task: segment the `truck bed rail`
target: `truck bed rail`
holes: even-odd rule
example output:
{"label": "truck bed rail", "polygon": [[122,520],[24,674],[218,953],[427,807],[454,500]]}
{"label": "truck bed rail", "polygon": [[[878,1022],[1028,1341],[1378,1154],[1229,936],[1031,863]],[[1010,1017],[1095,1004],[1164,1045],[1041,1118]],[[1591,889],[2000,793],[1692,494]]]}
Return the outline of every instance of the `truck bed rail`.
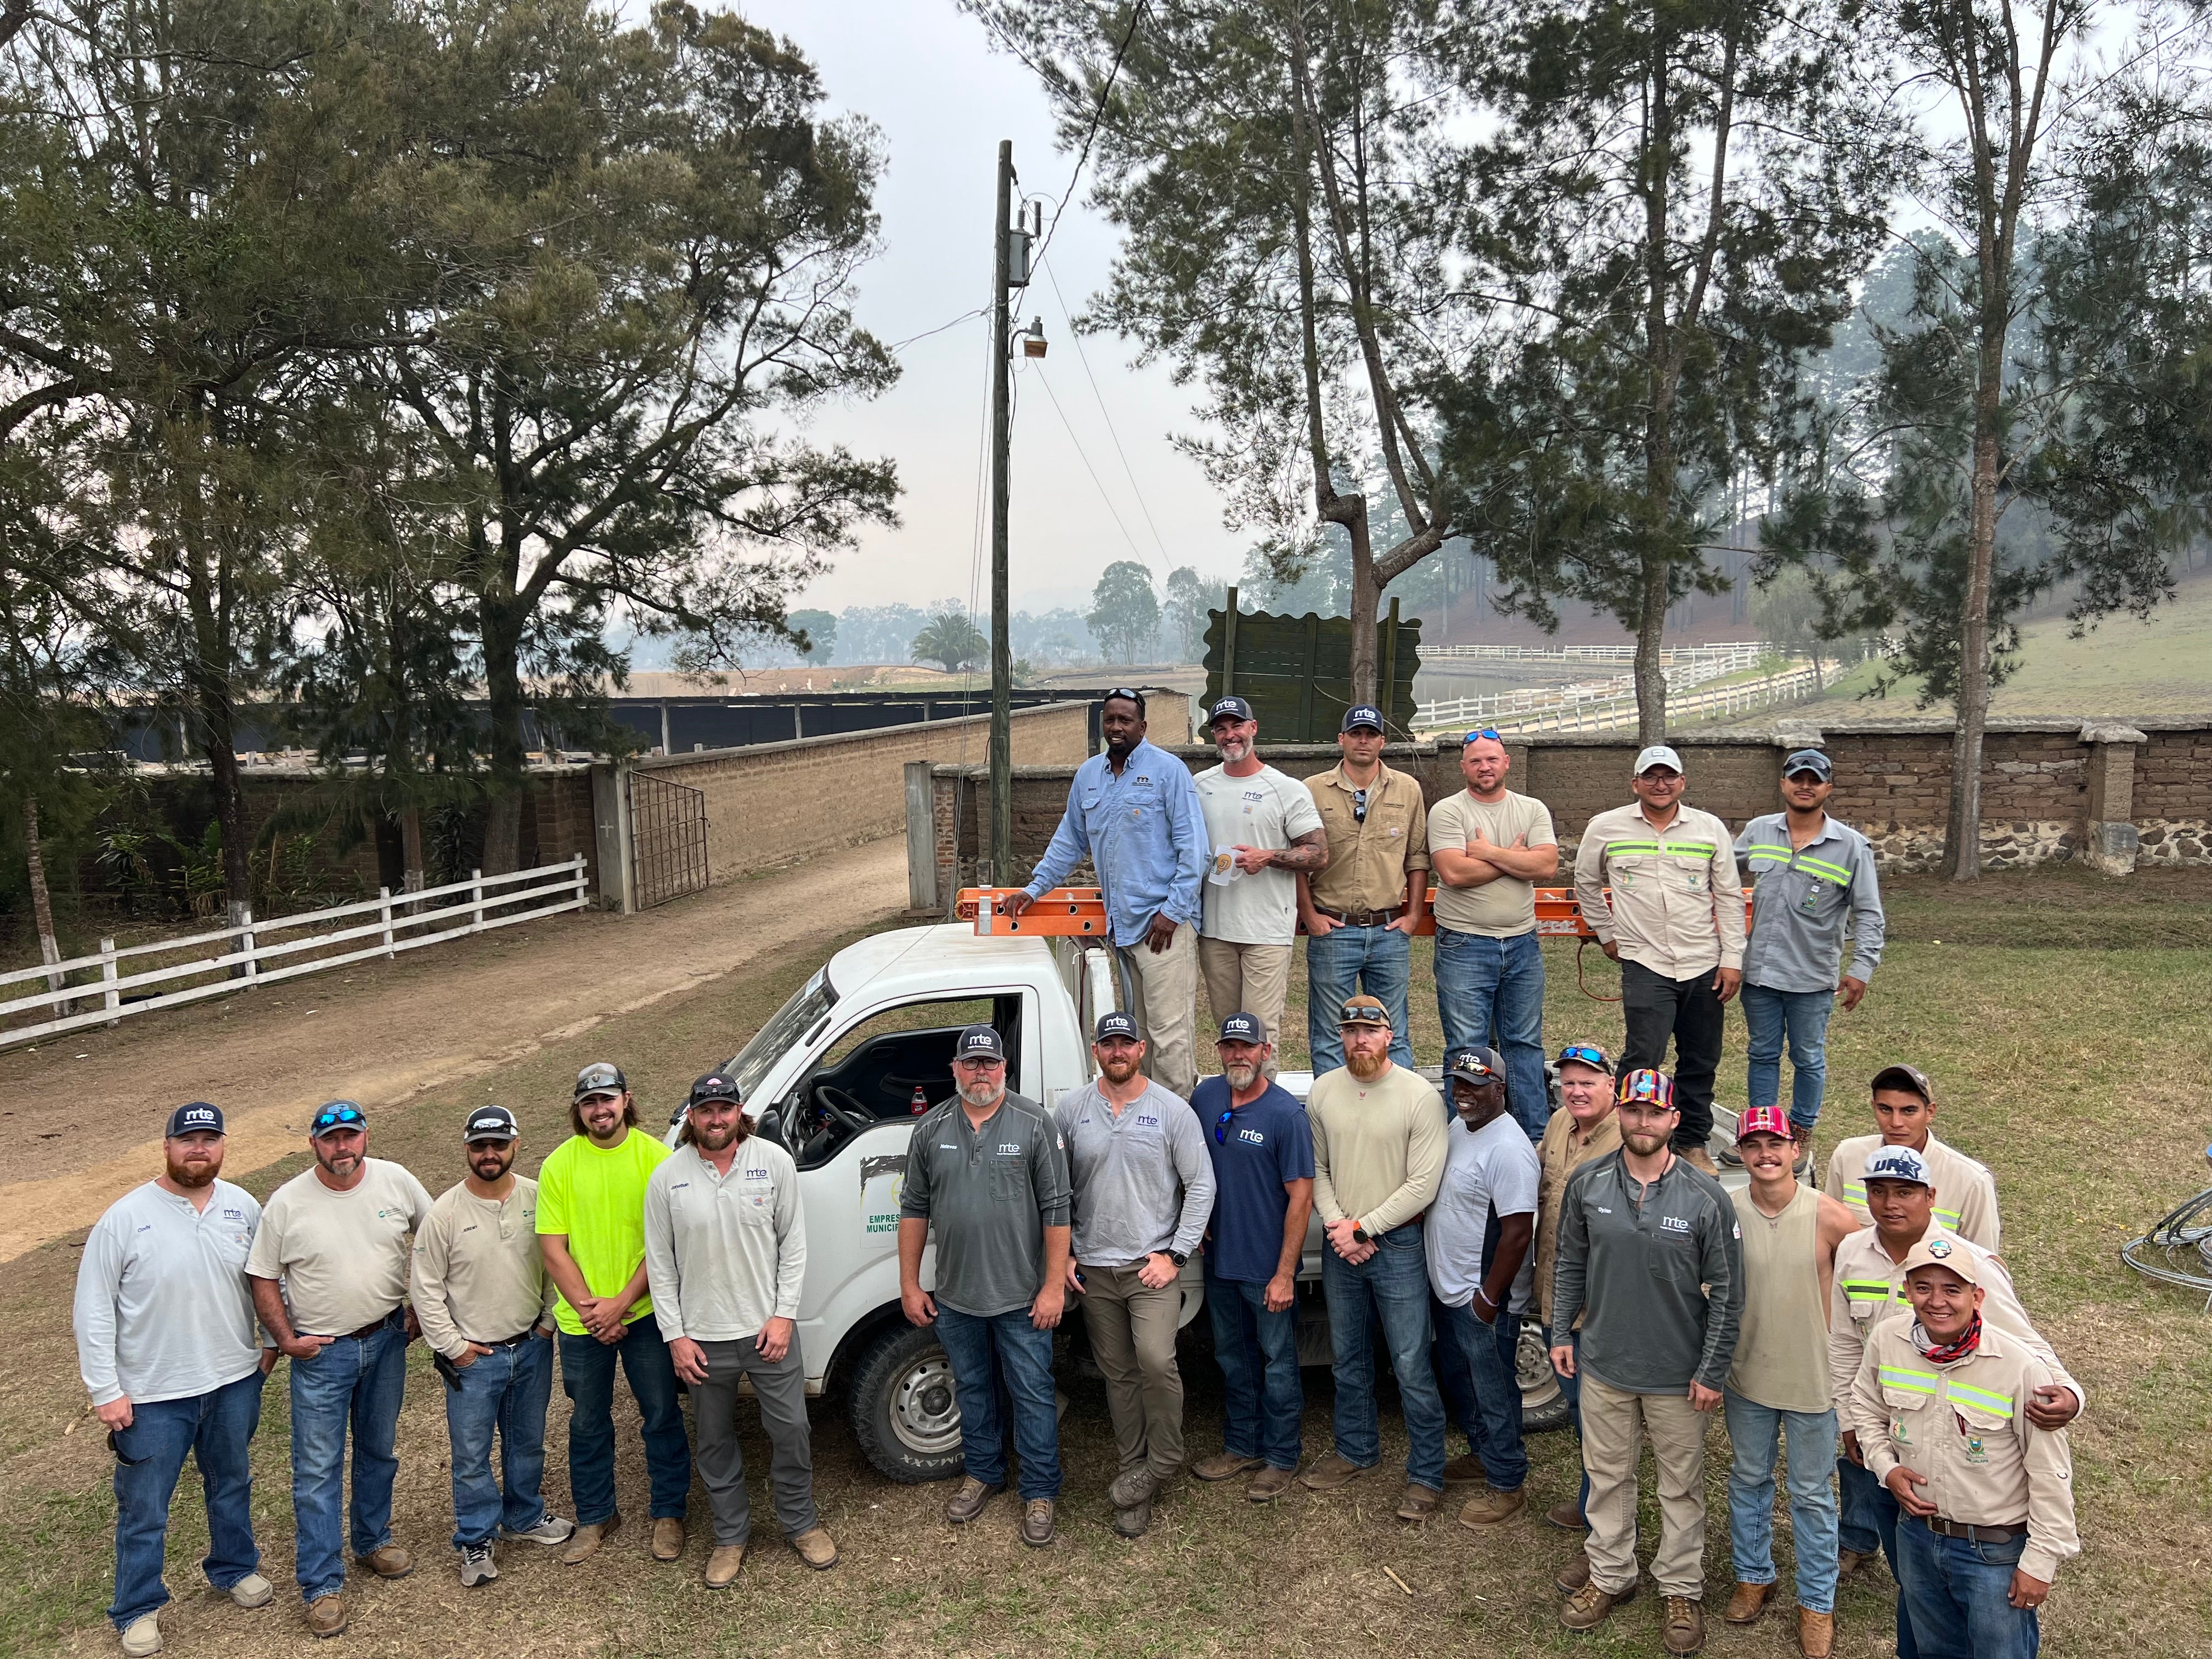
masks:
{"label": "truck bed rail", "polygon": [[[1094,887],[1055,887],[1038,897],[1018,918],[1007,915],[1003,907],[1007,897],[1024,890],[1014,887],[970,887],[959,890],[954,914],[958,920],[974,921],[978,937],[1108,936],[1108,920],[1101,890]],[[1540,887],[1535,890],[1536,933],[1540,937],[1589,939],[1596,936],[1583,917],[1572,887]],[[1415,932],[1425,936],[1435,932],[1433,913],[1426,908]],[[1745,894],[1747,927],[1750,919],[1752,896]]]}

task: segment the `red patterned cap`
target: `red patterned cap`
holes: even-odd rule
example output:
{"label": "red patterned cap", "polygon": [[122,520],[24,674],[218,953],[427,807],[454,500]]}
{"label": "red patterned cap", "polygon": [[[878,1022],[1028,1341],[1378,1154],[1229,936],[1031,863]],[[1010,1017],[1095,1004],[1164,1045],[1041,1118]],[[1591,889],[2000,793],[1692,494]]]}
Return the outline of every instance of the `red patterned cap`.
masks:
{"label": "red patterned cap", "polygon": [[1791,1129],[1786,1109],[1778,1104],[1749,1107],[1741,1115],[1738,1122],[1735,1139],[1739,1145],[1752,1135],[1763,1133],[1777,1136],[1786,1140],[1791,1139]]}

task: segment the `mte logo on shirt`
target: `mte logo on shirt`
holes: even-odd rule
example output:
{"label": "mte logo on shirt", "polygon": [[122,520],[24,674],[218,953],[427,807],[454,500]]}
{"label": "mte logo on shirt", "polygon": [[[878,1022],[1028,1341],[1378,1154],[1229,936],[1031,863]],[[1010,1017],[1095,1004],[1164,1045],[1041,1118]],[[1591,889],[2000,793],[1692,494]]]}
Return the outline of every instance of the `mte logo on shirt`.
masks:
{"label": "mte logo on shirt", "polygon": [[1662,1229],[1669,1231],[1686,1233],[1691,1231],[1688,1221],[1681,1218],[1671,1216],[1662,1216],[1660,1224]]}
{"label": "mte logo on shirt", "polygon": [[1135,1121],[1138,1127],[1158,1127],[1160,1121],[1157,1115],[1139,1115]]}
{"label": "mte logo on shirt", "polygon": [[1011,1143],[1000,1143],[997,1148],[997,1154],[1000,1156],[1019,1156],[1024,1149],[1019,1144]]}
{"label": "mte logo on shirt", "polygon": [[226,1207],[222,1212],[223,1220],[242,1222],[244,1218],[243,1210],[234,1207]]}
{"label": "mte logo on shirt", "polygon": [[1239,1129],[1238,1137],[1240,1140],[1252,1145],[1264,1146],[1267,1143],[1267,1137],[1263,1131],[1247,1127]]}
{"label": "mte logo on shirt", "polygon": [[765,1181],[770,1179],[770,1171],[764,1168],[749,1168],[744,1172],[747,1180]]}

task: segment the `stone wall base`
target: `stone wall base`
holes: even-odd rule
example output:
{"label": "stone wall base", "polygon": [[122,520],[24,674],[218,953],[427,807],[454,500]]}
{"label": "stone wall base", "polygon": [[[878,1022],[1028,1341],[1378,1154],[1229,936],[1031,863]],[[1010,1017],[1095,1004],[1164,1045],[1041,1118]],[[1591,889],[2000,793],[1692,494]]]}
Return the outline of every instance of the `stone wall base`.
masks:
{"label": "stone wall base", "polygon": [[2138,866],[2212,862],[2212,820],[2199,818],[2172,819],[2148,819],[2136,826],[2139,842],[2136,859]]}

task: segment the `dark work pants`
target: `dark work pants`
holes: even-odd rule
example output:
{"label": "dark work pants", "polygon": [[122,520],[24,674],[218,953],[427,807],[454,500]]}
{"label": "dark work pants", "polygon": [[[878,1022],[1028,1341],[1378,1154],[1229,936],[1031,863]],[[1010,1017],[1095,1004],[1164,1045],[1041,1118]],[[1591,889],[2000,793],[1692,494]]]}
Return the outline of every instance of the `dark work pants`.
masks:
{"label": "dark work pants", "polygon": [[1710,968],[1686,980],[1671,980],[1632,960],[1621,963],[1626,1044],[1620,1063],[1622,1073],[1638,1069],[1664,1069],[1670,1036],[1677,1054],[1672,1072],[1680,1119],[1671,1143],[1679,1152],[1705,1147],[1711,1132],[1714,1085],[1722,1054],[1725,1010],[1712,984],[1716,970]]}

